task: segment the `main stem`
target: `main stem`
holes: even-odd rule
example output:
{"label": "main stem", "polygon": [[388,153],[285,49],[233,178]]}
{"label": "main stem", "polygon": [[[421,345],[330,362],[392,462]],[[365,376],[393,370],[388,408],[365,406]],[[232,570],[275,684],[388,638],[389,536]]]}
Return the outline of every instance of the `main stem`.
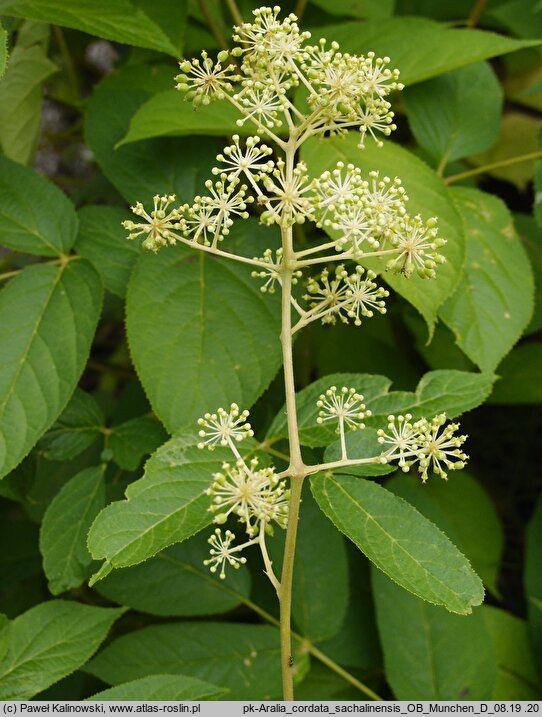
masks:
{"label": "main stem", "polygon": [[[294,372],[293,367],[291,311],[292,279],[295,263],[292,226],[281,226],[283,256],[281,277],[282,291],[282,318],[281,337],[290,457],[289,471],[290,481],[290,494],[289,513],[279,594],[280,610],[281,664],[284,700],[293,700],[293,665],[291,639],[291,603],[297,528],[303,480],[306,474],[306,468],[302,458],[298,432]],[[292,179],[295,156],[295,139],[291,138],[285,149],[286,159],[286,180]]]}

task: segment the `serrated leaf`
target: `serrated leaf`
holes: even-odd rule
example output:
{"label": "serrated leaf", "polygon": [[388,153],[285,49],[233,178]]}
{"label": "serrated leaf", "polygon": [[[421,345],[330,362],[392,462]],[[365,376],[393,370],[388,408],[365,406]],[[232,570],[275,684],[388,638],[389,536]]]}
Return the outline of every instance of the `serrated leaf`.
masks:
{"label": "serrated leaf", "polygon": [[[529,258],[534,277],[535,289],[534,304],[535,304],[533,313],[531,320],[524,333],[525,335],[534,333],[542,329],[542,243],[540,240],[540,226],[536,223],[535,217],[524,214],[513,213],[514,224]],[[539,166],[542,170],[542,161]],[[534,213],[536,214],[536,203]],[[542,192],[540,196],[542,200]]]}
{"label": "serrated leaf", "polygon": [[71,398],[68,404],[58,419],[42,437],[39,443],[40,449],[48,460],[61,461],[71,460],[89,447],[99,436],[103,435],[105,419],[101,410],[93,396],[77,388]]}
{"label": "serrated leaf", "polygon": [[142,256],[137,262],[129,284],[126,307],[128,340],[134,364],[155,412],[170,432],[192,425],[205,412],[235,402],[244,408],[250,407],[272,380],[280,366],[280,296],[264,296],[248,270],[233,262],[211,259],[184,247],[176,247],[157,256]]}
{"label": "serrated leaf", "polygon": [[[186,622],[147,627],[119,638],[100,653],[84,669],[111,685],[153,674],[171,673],[192,676],[228,688],[228,700],[277,699],[281,694],[280,659],[280,642],[278,629],[269,626],[229,623]],[[296,645],[293,672],[298,678],[305,674],[308,664],[308,656]]]}
{"label": "serrated leaf", "polygon": [[143,457],[155,451],[168,438],[168,434],[157,420],[149,416],[141,416],[112,427],[108,436],[108,447],[112,452],[114,461],[123,469],[133,471],[137,469]]}
{"label": "serrated leaf", "polygon": [[168,137],[192,135],[213,135],[222,136],[236,133],[240,135],[249,135],[254,133],[254,126],[249,122],[237,127],[236,121],[242,117],[241,113],[226,100],[213,102],[207,106],[202,106],[195,110],[191,103],[184,100],[183,96],[178,90],[167,90],[156,94],[149,99],[136,111],[131,120],[126,135],[117,143],[117,147],[144,139],[156,137]]}
{"label": "serrated leaf", "polygon": [[391,57],[392,66],[401,69],[401,81],[408,86],[472,63],[518,50],[527,47],[535,47],[540,44],[540,40],[521,41],[482,30],[453,28],[427,18],[417,17],[394,17],[364,22],[351,22],[320,27],[313,30],[313,38],[325,37],[339,42],[342,51],[358,54],[366,54],[369,48],[378,55]]}
{"label": "serrated leaf", "polygon": [[[345,618],[349,594],[347,557],[344,540],[324,516],[315,502],[307,485],[303,493],[300,522],[298,528],[296,554],[294,566],[294,586],[292,598],[292,615],[299,632],[313,643],[333,637],[340,629]],[[275,531],[275,537],[266,541],[270,557],[273,562],[275,574],[280,575],[284,550],[285,531]],[[332,580],[322,581],[322,575],[334,576]]]}
{"label": "serrated leaf", "polygon": [[386,677],[397,700],[491,700],[497,675],[496,660],[491,639],[487,630],[481,609],[468,616],[453,615],[438,607],[428,604],[405,592],[379,571],[373,570],[373,588],[377,612],[377,620],[383,647]]}
{"label": "serrated leaf", "polygon": [[333,476],[328,473],[311,477],[312,491],[320,507],[337,528],[353,541],[364,554],[379,568],[402,587],[428,602],[445,607],[453,613],[470,614],[472,607],[482,603],[484,592],[482,583],[473,571],[468,561],[442,532],[410,505],[382,487],[365,479],[346,476]]}
{"label": "serrated leaf", "polygon": [[42,47],[34,46],[29,48],[16,46],[11,54],[9,68],[0,85],[0,145],[5,156],[22,164],[28,164],[32,157],[37,143],[41,122],[42,83],[59,69],[48,59]]}
{"label": "serrated leaf", "polygon": [[156,50],[176,57],[180,54],[179,47],[175,46],[164,30],[151,19],[153,11],[145,12],[138,3],[125,0],[94,0],[83,5],[77,0],[65,0],[61,3],[51,0],[0,0],[0,14],[54,24],[75,29],[113,41]]}
{"label": "serrated leaf", "polygon": [[[386,377],[363,374],[331,374],[315,381],[297,394],[298,421],[301,444],[313,447],[328,445],[337,441],[337,435],[332,425],[316,423],[319,409],[316,405],[319,396],[332,385],[353,387],[364,396],[364,402],[373,415],[364,422],[369,425],[382,424],[382,418],[391,414],[410,412],[414,418],[431,417],[439,413],[446,412],[449,418],[453,418],[481,404],[491,391],[496,376],[455,370],[437,370],[426,373],[420,380],[416,392],[398,391],[389,391],[391,383]],[[273,440],[287,436],[287,425],[284,407],[277,415],[269,428],[267,438]],[[365,448],[365,440],[362,435],[348,434],[353,446]]]}
{"label": "serrated leaf", "polygon": [[95,466],[83,470],[66,483],[50,504],[43,518],[40,535],[40,548],[43,558],[43,568],[48,580],[49,590],[53,595],[57,595],[71,588],[78,587],[87,579],[92,559],[86,544],[86,539],[89,528],[98,513],[105,506],[105,492],[104,467]]}
{"label": "serrated leaf", "polygon": [[493,643],[497,659],[498,674],[491,700],[539,700],[542,696],[542,692],[530,645],[525,621],[506,611],[492,606],[484,606],[481,609],[485,624]]}
{"label": "serrated leaf", "polygon": [[542,666],[542,572],[540,568],[542,561],[542,498],[539,498],[527,527],[525,539],[526,543],[524,572],[523,579],[528,609],[528,631],[539,670]]}
{"label": "serrated leaf", "polygon": [[72,261],[60,267],[41,265],[28,267],[10,282],[0,293],[0,322],[3,332],[3,361],[0,371],[0,476],[4,476],[17,465],[63,410],[75,388],[86,362],[101,308],[102,286],[98,276],[90,264],[82,259]]}
{"label": "serrated leaf", "polygon": [[94,91],[87,104],[85,115],[85,138],[104,174],[132,205],[137,200],[148,202],[156,194],[176,194],[181,202],[190,201],[210,175],[220,144],[211,140],[201,143],[196,143],[189,139],[161,138],[113,149],[126,133],[131,117],[142,104],[157,92],[171,88],[176,66],[138,64],[128,66],[104,79]]}
{"label": "serrated leaf", "polygon": [[[213,521],[209,508],[209,498],[205,493],[211,482],[213,473],[219,470],[223,460],[231,460],[231,452],[224,448],[218,448],[212,452],[196,448],[197,437],[181,435],[173,438],[161,447],[146,463],[144,477],[129,485],[126,491],[126,500],[113,502],[98,515],[91,528],[88,537],[88,547],[93,557],[98,560],[105,560],[109,568],[127,567],[142,562],[167,547],[190,537]],[[105,568],[92,578],[94,582],[106,575],[109,569]],[[254,445],[249,441],[246,451],[253,451]]]}
{"label": "serrated leaf", "polygon": [[[32,170],[23,167],[4,157],[0,157],[0,219],[2,223],[1,244],[13,250],[43,256],[58,256],[67,255],[74,244],[77,230],[77,217],[73,205],[62,191]],[[56,208],[53,213],[51,207]]]}
{"label": "serrated leaf", "polygon": [[102,206],[85,206],[78,211],[79,221],[79,230],[75,246],[77,252],[92,263],[102,278],[105,288],[120,297],[124,298],[129,277],[133,266],[141,251],[137,242],[131,242],[127,240],[127,234],[121,223],[129,215],[126,211],[118,207]]}
{"label": "serrated leaf", "polygon": [[226,613],[250,595],[250,574],[246,566],[227,572],[224,581],[210,571],[202,562],[209,557],[208,531],[202,533],[164,551],[155,557],[139,565],[115,571],[96,585],[96,591],[118,604],[126,605],[136,610],[162,616],[190,616]]}
{"label": "serrated leaf", "polygon": [[504,543],[503,529],[494,505],[479,483],[465,471],[458,471],[447,481],[431,480],[421,488],[419,479],[413,476],[401,474],[391,479],[386,485],[388,489],[411,504],[427,518],[440,527],[472,564],[473,568],[493,595],[499,597],[498,580]]}
{"label": "serrated leaf", "polygon": [[457,343],[464,353],[484,371],[492,372],[519,338],[529,322],[533,308],[533,276],[525,251],[515,232],[510,214],[505,205],[497,198],[474,189],[456,188],[451,191],[465,224],[467,237],[467,255],[464,271],[455,292],[439,310],[439,315],[454,333]]}
{"label": "serrated leaf", "polygon": [[[443,167],[450,162],[489,149],[497,139],[499,133],[503,98],[502,88],[488,62],[482,62],[470,65],[409,88],[405,92],[409,125],[419,145],[429,152],[438,165]],[[483,112],[479,111],[480,107],[484,107]]]}
{"label": "serrated leaf", "polygon": [[98,693],[87,699],[87,701],[157,701],[171,701],[184,700],[197,701],[217,698],[225,695],[225,689],[193,677],[189,677],[182,675],[165,675],[153,675],[119,685]]}
{"label": "serrated leaf", "polygon": [[0,662],[0,700],[27,700],[85,664],[105,638],[113,622],[123,613],[125,609],[99,608],[68,601],[52,600],[32,608],[11,622],[8,651]]}
{"label": "serrated leaf", "polygon": [[410,200],[406,206],[410,215],[420,214],[424,220],[434,217],[438,218],[439,234],[448,241],[441,251],[448,261],[437,269],[438,275],[435,280],[423,279],[414,274],[410,279],[384,271],[385,265],[380,259],[362,260],[363,264],[378,272],[382,272],[382,278],[396,291],[409,301],[424,316],[430,332],[435,322],[438,308],[453,291],[458,283],[464,258],[464,230],[459,216],[443,181],[425,163],[408,151],[388,140],[381,149],[368,140],[365,150],[358,149],[359,137],[356,132],[351,132],[348,136],[321,140],[312,139],[303,146],[302,156],[308,165],[311,175],[318,175],[323,171],[332,169],[339,160],[359,166],[367,173],[373,170],[381,171],[381,176],[400,177]]}

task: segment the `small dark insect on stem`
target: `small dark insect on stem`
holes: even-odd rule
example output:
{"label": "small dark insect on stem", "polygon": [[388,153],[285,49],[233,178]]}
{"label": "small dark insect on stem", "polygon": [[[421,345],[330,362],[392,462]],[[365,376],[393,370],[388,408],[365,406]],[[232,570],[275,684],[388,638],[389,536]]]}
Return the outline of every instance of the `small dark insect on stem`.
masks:
{"label": "small dark insect on stem", "polygon": [[294,664],[294,659],[293,655],[290,655],[289,658],[288,663],[291,668]]}

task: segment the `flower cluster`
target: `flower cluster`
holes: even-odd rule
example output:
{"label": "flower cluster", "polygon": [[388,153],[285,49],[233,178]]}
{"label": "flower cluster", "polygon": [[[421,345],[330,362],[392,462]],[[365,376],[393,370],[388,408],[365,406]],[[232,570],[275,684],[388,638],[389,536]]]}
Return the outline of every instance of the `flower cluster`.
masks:
{"label": "flower cluster", "polygon": [[429,469],[442,478],[447,480],[447,470],[457,470],[462,469],[468,456],[460,449],[466,439],[466,435],[455,435],[460,425],[455,423],[446,424],[446,414],[442,413],[429,420],[423,418],[413,423],[411,414],[388,417],[388,432],[382,429],[378,430],[378,442],[389,447],[381,454],[380,459],[383,464],[397,459],[400,468],[405,471],[409,470],[411,466],[417,465],[423,482],[427,481]]}
{"label": "flower cluster", "polygon": [[372,317],[376,311],[382,314],[386,312],[385,303],[383,299],[389,296],[389,292],[382,287],[378,287],[374,280],[376,274],[372,271],[366,271],[362,266],[357,265],[354,272],[349,274],[342,264],[337,266],[334,272],[334,278],[330,278],[330,272],[326,267],[319,276],[311,278],[307,284],[307,293],[305,297],[311,307],[308,313],[311,320],[321,319],[322,323],[335,323],[338,317],[343,323],[348,323],[352,320],[357,327],[361,324],[361,317]]}
{"label": "flower cluster", "polygon": [[216,446],[228,446],[234,457],[234,462],[222,462],[222,470],[214,473],[212,482],[205,493],[212,499],[209,509],[214,515],[213,522],[221,526],[233,515],[242,523],[249,540],[241,545],[232,545],[235,535],[228,529],[223,536],[219,527],[209,539],[211,557],[205,562],[214,573],[220,566],[220,577],[224,579],[226,564],[238,569],[246,560],[239,555],[243,549],[258,543],[266,559],[265,540],[266,531],[270,531],[273,522],[282,528],[286,528],[290,493],[286,487],[286,481],[276,475],[274,467],[260,467],[258,459],[244,460],[236,445],[244,439],[254,435],[248,420],[249,412],[240,410],[237,404],[233,403],[228,411],[219,407],[215,413],[207,413],[198,420],[200,442],[197,447],[213,450]]}
{"label": "flower cluster", "polygon": [[363,404],[364,397],[353,388],[343,387],[338,391],[337,386],[331,386],[325,393],[320,395],[317,405],[320,410],[317,419],[317,423],[321,424],[327,421],[338,421],[337,433],[343,432],[345,428],[352,430],[357,430],[366,427],[362,421],[366,417],[371,416],[371,411],[366,409],[364,402]]}

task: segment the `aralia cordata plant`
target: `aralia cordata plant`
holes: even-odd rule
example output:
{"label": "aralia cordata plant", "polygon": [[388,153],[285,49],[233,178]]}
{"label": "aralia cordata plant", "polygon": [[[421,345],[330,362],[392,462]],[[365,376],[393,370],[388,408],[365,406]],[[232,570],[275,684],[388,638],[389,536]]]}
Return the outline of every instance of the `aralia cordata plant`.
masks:
{"label": "aralia cordata plant", "polygon": [[[233,455],[211,479],[207,492],[216,525],[222,525],[234,515],[247,539],[237,543],[233,530],[216,528],[209,539],[210,557],[205,563],[221,576],[247,562],[241,551],[258,544],[267,574],[280,601],[281,656],[284,699],[293,700],[290,615],[296,535],[303,482],[308,475],[349,465],[394,463],[405,472],[415,467],[424,483],[431,471],[446,480],[448,471],[462,468],[467,458],[462,448],[466,436],[457,435],[458,424],[446,424],[445,414],[412,422],[412,415],[389,416],[386,428],[379,429],[374,456],[359,458],[348,454],[346,431],[364,429],[363,419],[372,414],[356,387],[329,387],[316,402],[317,422],[335,424],[342,453],[337,461],[308,465],[302,458],[297,420],[292,348],[293,335],[311,322],[360,324],[376,312],[385,313],[388,291],[376,283],[377,274],[362,267],[365,259],[380,258],[386,271],[438,281],[437,267],[446,260],[439,250],[446,242],[438,234],[436,217],[409,216],[407,193],[399,178],[391,178],[341,162],[313,179],[297,154],[307,139],[358,130],[361,150],[369,137],[380,146],[395,128],[388,94],[402,89],[398,70],[389,68],[390,58],[342,53],[337,42],[322,39],[311,45],[310,33],[299,30],[295,14],[281,18],[279,6],[255,9],[253,21],[234,27],[234,49],[219,52],[216,61],[203,52],[201,57],[181,62],[176,86],[196,108],[217,101],[227,101],[239,111],[238,126],[252,125],[256,133],[243,140],[236,134],[218,156],[204,195],[194,197],[192,203],[176,204],[175,196],[156,196],[150,213],[139,202],[131,209],[140,220],[123,222],[131,240],[141,236],[144,249],[153,252],[178,242],[212,255],[250,265],[253,278],[263,280],[262,292],[281,290],[281,333],[290,463],[284,471],[243,459],[236,443],[253,434],[246,411],[233,404],[199,419],[199,447],[211,450],[217,445],[227,446]],[[279,226],[282,242],[280,250],[264,249],[261,257],[249,258],[221,249],[234,221],[246,219],[251,211],[259,214],[261,224]],[[337,237],[305,248],[295,247],[293,226],[310,221]],[[286,530],[282,574],[276,575],[266,547],[266,538],[275,525]],[[308,110],[302,113],[292,101],[296,89],[304,93]],[[292,295],[292,285],[305,281],[304,306]]]}

